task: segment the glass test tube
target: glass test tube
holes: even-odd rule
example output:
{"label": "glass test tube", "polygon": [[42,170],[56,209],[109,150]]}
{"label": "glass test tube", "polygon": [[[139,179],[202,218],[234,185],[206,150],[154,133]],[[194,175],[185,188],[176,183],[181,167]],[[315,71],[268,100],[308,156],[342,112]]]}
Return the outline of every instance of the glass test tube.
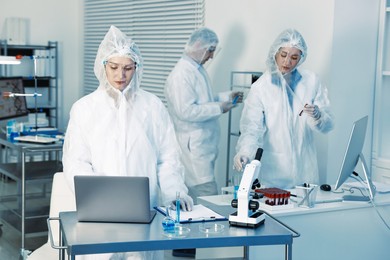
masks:
{"label": "glass test tube", "polygon": [[179,224],[180,222],[180,192],[176,192],[176,223]]}

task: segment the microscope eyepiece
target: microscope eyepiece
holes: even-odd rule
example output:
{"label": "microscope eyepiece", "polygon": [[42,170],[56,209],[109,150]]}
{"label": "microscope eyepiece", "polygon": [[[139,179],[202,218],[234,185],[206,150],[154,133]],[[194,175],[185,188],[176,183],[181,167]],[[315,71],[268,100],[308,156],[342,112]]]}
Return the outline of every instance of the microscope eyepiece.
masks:
{"label": "microscope eyepiece", "polygon": [[256,154],[255,159],[259,161],[260,161],[262,156],[263,150],[262,148],[258,148]]}

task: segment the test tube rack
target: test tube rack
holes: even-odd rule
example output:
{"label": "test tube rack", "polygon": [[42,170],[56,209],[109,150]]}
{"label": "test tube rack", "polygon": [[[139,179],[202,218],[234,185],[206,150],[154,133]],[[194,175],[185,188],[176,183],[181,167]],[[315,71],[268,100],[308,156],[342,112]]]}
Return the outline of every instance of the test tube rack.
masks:
{"label": "test tube rack", "polygon": [[263,194],[263,198],[260,201],[260,208],[262,208],[270,210],[276,210],[292,208],[295,206],[290,202],[290,198],[291,194],[290,191],[285,190],[278,188],[273,187],[271,188],[267,188],[255,189],[255,192],[258,193]]}

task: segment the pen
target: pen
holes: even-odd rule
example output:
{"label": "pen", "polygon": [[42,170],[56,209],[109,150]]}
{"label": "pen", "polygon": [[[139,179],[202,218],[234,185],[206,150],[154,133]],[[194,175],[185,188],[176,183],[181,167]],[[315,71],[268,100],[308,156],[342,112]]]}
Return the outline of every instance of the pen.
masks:
{"label": "pen", "polygon": [[[302,109],[300,113],[299,112],[299,116],[301,116],[304,110]],[[305,107],[309,104],[305,104],[304,107]]]}
{"label": "pen", "polygon": [[169,217],[170,218],[169,210],[169,206],[167,206],[166,209],[166,217]]}
{"label": "pen", "polygon": [[212,216],[208,218],[205,217],[191,218],[186,219],[190,222],[193,221],[207,221],[216,220],[216,217],[214,216]]}

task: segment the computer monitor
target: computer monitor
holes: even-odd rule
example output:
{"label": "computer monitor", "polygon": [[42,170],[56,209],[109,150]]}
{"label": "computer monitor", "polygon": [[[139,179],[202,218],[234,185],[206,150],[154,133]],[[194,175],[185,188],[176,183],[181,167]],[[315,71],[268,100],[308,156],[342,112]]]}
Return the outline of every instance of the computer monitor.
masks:
{"label": "computer monitor", "polygon": [[0,121],[7,120],[13,118],[26,117],[29,112],[28,110],[25,96],[21,96],[9,97],[9,93],[14,93],[23,94],[25,93],[22,78],[20,77],[8,77],[6,78],[0,78]]}
{"label": "computer monitor", "polygon": [[[364,177],[369,193],[370,199],[373,199],[375,194],[375,190],[370,177],[369,170],[367,166],[366,162],[362,153],[362,149],[364,144],[367,126],[368,120],[368,116],[366,116],[354,122],[350,136],[346,151],[343,159],[341,168],[335,187],[336,191],[354,172],[355,168],[360,160],[363,169]],[[344,196],[344,200],[362,200],[357,196]]]}

